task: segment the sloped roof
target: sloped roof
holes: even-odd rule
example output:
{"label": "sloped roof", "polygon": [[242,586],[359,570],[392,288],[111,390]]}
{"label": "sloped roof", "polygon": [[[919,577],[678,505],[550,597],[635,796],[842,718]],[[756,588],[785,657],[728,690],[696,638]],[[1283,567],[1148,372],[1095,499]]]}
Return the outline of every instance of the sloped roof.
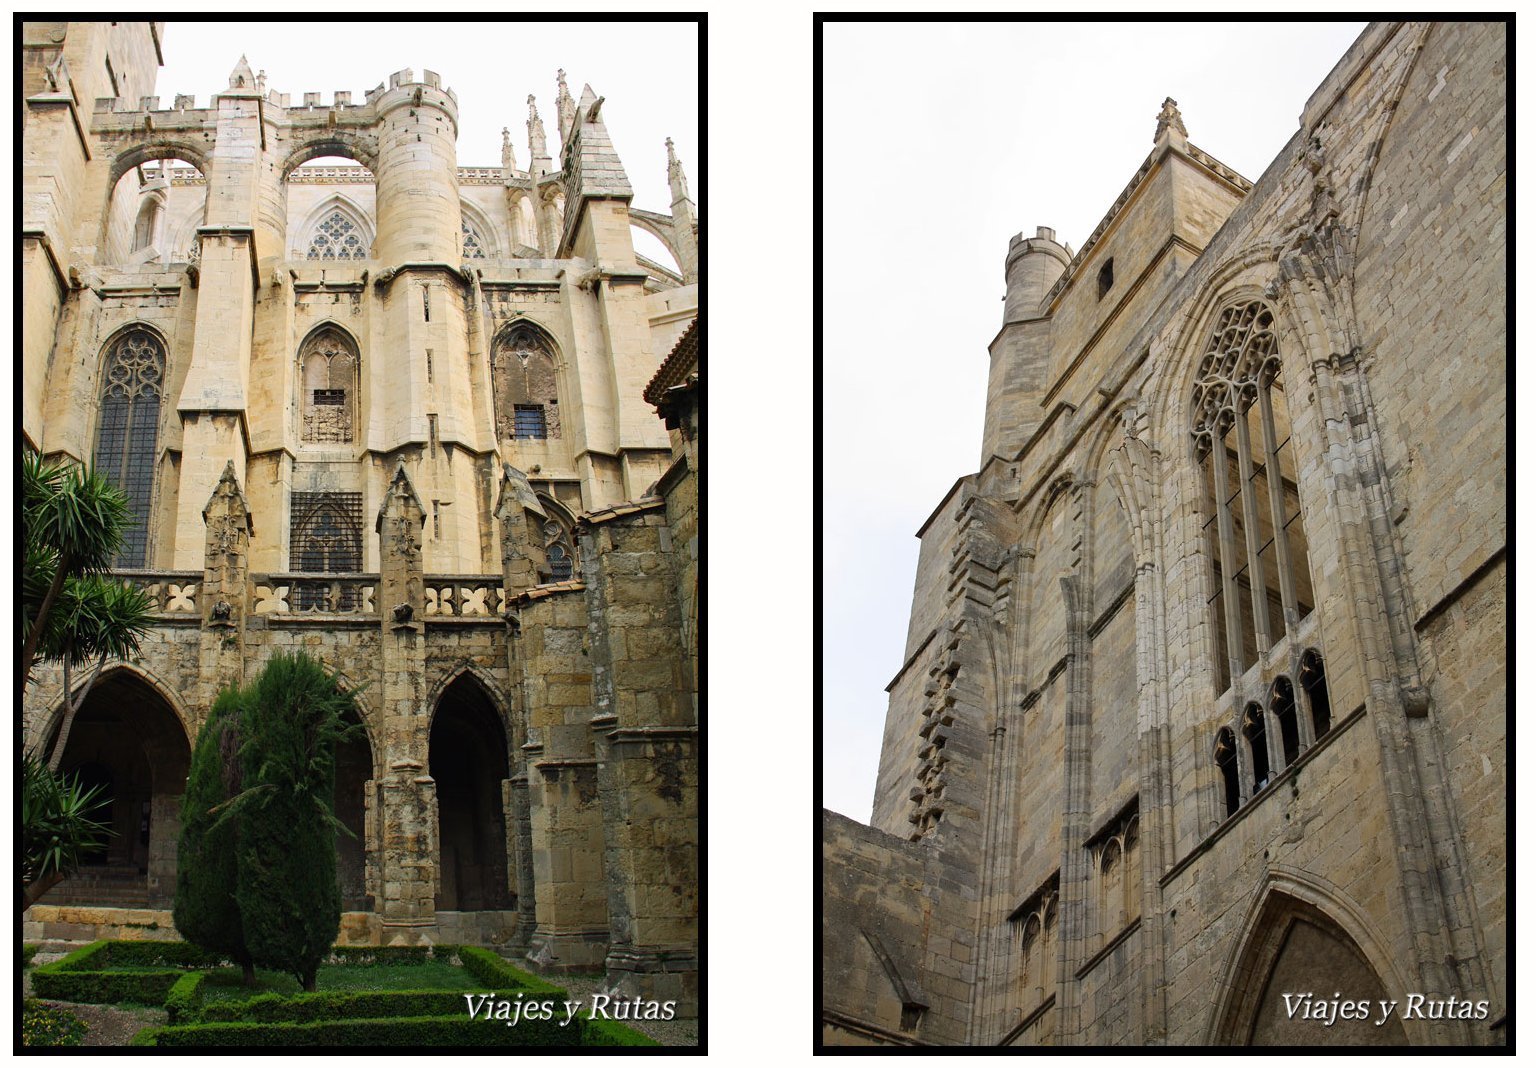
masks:
{"label": "sloped roof", "polygon": [[643,398],[647,403],[657,406],[662,405],[668,390],[684,383],[691,369],[696,370],[699,362],[698,319],[694,318],[690,323],[643,392]]}

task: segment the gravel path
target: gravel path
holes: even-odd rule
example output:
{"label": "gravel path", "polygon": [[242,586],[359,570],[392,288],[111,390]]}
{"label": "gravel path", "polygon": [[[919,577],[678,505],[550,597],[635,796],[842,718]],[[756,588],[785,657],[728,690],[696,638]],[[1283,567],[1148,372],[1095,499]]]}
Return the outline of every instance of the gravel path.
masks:
{"label": "gravel path", "polygon": [[[620,1022],[667,1046],[698,1046],[698,1021],[694,1020],[625,1020]],[[604,988],[603,976],[552,975],[543,977],[546,981],[565,987],[573,1000],[580,998],[585,1004],[590,1002],[591,995],[602,992]]]}

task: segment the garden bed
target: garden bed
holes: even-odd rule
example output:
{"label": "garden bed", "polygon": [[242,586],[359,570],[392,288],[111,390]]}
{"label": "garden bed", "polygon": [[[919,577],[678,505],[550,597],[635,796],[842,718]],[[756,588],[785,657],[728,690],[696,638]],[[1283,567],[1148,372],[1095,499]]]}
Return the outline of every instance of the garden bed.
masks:
{"label": "garden bed", "polygon": [[[32,971],[35,992],[54,1001],[165,1006],[168,1025],[143,1029],[132,1039],[135,1046],[327,1046],[462,1047],[614,1045],[656,1045],[652,1039],[612,1021],[566,1017],[566,990],[513,966],[490,950],[473,947],[339,947],[317,974],[315,992],[302,992],[293,976],[258,969],[254,986],[244,986],[242,970],[184,943],[97,942]],[[502,1001],[549,1006],[542,1012],[520,1013],[515,1024],[484,1009],[471,1019],[466,993],[482,1006],[490,990]]]}

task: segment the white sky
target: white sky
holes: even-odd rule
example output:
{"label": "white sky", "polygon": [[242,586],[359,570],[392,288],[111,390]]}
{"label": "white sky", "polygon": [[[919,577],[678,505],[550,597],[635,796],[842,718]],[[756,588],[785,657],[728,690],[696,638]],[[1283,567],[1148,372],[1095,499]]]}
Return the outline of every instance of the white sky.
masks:
{"label": "white sky", "polygon": [[823,416],[824,480],[823,804],[862,822],[870,818],[889,683],[902,664],[919,543],[913,535],[957,478],[978,468],[989,361],[987,347],[1001,326],[1004,258],[1010,236],[1046,225],[1077,251],[1151,150],[1157,114],[1167,95],[1177,100],[1192,142],[1255,182],[1294,133],[1305,102],[1364,27],[1364,23],[1117,24],[1099,23],[828,24],[825,47]]}
{"label": "white sky", "polygon": [[[193,94],[199,107],[228,85],[228,76],[244,53],[253,72],[266,71],[268,89],[290,94],[290,106],[301,105],[304,92],[320,92],[322,104],[331,105],[336,90],[351,90],[354,104],[363,104],[364,94],[401,69],[436,71],[459,98],[458,162],[460,166],[500,166],[503,126],[509,129],[519,169],[529,167],[526,96],[534,93],[550,153],[557,167],[561,143],[555,102],[557,69],[564,69],[572,97],[579,101],[585,83],[605,99],[602,116],[635,193],[633,207],[670,214],[665,141],[670,135],[698,202],[699,129],[698,32],[693,23],[665,22],[350,22],[338,23],[285,20],[276,22],[168,22],[162,44],[165,62],[156,80],[162,107],[170,107],[176,94]],[[675,263],[656,238],[635,230],[637,251],[670,267]]]}

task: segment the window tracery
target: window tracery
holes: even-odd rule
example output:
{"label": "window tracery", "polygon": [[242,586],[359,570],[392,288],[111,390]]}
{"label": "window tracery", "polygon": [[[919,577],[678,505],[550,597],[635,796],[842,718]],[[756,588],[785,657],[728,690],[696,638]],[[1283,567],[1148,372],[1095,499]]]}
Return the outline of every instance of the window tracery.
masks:
{"label": "window tracery", "polygon": [[306,255],[307,260],[362,260],[367,258],[368,248],[364,236],[356,224],[339,209],[335,209],[326,215],[314,231]]}
{"label": "window tracery", "polygon": [[105,363],[94,465],[126,494],[130,517],[116,561],[118,567],[146,567],[147,545],[147,522],[152,496],[161,402],[165,372],[165,350],[159,339],[146,329],[131,329],[113,343]]}
{"label": "window tracery", "polygon": [[1205,535],[1214,577],[1209,605],[1216,637],[1218,694],[1230,687],[1232,680],[1287,634],[1295,637],[1300,622],[1313,610],[1307,545],[1301,518],[1290,419],[1272,311],[1261,301],[1230,307],[1221,316],[1200,365],[1192,400],[1192,434],[1205,494]]}
{"label": "window tracery", "polygon": [[464,259],[476,258],[481,259],[486,258],[485,245],[477,230],[467,220],[461,222],[462,246],[462,255]]}
{"label": "window tracery", "polygon": [[544,551],[550,574],[548,581],[553,582],[570,581],[574,576],[577,557],[572,527],[565,519],[563,510],[542,493],[539,497],[548,518],[543,526]]}

